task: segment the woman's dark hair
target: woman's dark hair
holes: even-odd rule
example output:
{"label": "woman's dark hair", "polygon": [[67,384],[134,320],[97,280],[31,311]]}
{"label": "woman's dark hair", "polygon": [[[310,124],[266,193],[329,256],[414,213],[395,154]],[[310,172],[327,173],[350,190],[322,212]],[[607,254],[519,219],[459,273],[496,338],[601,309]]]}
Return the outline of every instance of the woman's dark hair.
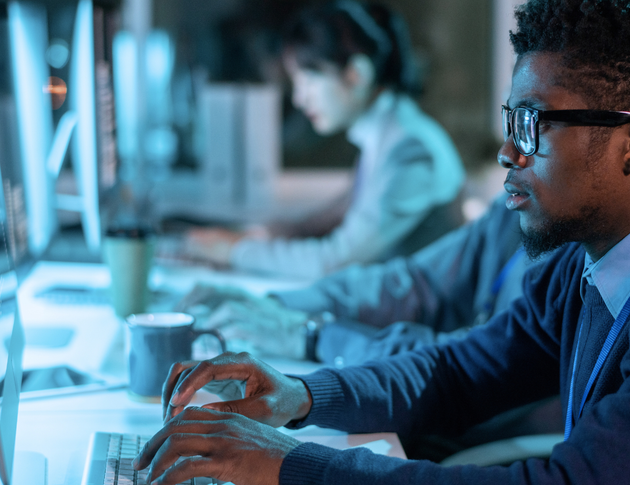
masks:
{"label": "woman's dark hair", "polygon": [[344,0],[304,10],[286,27],[283,37],[283,51],[291,53],[302,68],[321,70],[327,62],[342,69],[346,67],[349,60],[354,54],[365,54],[373,61],[376,71],[376,84],[398,91],[416,94],[421,90],[415,65],[409,36],[405,22],[400,15],[379,4],[365,4],[352,0]]}
{"label": "woman's dark hair", "polygon": [[580,93],[593,109],[630,110],[630,2],[626,0],[531,0],[516,9],[517,32],[510,32],[510,39],[518,56],[538,52],[560,53],[563,67],[567,68],[570,74],[558,80]]}

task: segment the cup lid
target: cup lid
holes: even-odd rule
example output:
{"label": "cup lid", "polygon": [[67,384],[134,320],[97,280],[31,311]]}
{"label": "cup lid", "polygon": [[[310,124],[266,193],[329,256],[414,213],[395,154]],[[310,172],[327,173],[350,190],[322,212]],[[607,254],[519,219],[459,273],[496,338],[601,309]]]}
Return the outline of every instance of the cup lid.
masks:
{"label": "cup lid", "polygon": [[144,226],[112,226],[107,229],[105,233],[106,237],[117,238],[144,239],[153,236],[154,232],[150,227]]}
{"label": "cup lid", "polygon": [[131,314],[126,318],[126,322],[131,326],[160,327],[179,327],[192,325],[195,321],[194,316],[186,313],[178,312],[155,312],[153,313],[149,313]]}

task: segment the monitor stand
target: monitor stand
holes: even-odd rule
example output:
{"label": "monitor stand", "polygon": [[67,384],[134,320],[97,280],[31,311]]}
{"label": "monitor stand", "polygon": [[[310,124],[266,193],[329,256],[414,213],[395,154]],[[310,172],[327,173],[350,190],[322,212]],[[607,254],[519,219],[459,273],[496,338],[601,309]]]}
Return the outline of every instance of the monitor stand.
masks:
{"label": "monitor stand", "polygon": [[11,485],[46,485],[47,481],[47,463],[46,458],[42,454],[34,452],[19,451],[15,454],[13,470],[13,477]]}

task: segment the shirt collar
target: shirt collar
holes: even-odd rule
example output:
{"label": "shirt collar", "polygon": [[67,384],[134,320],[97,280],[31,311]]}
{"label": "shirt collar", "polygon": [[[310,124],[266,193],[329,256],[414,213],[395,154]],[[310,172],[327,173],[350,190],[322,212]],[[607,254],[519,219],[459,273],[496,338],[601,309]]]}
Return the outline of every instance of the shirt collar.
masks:
{"label": "shirt collar", "polygon": [[630,295],[630,235],[628,235],[605,254],[601,259],[596,262],[586,253],[581,285],[583,295],[584,282],[596,286],[612,316],[616,319]]}
{"label": "shirt collar", "polygon": [[369,141],[375,139],[374,135],[381,130],[379,121],[385,114],[393,109],[396,101],[396,95],[390,90],[385,90],[380,93],[372,104],[352,125],[347,132],[347,138],[351,143],[362,149]]}

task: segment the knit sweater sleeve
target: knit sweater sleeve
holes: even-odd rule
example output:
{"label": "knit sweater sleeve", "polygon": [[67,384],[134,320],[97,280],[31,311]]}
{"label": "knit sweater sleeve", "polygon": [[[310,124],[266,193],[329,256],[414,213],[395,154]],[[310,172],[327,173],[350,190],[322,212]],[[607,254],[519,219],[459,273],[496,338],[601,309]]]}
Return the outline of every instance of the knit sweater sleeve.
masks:
{"label": "knit sweater sleeve", "polygon": [[[323,279],[308,287],[295,290],[277,292],[273,295],[286,306],[311,313],[330,311],[340,319],[356,320],[375,327],[382,327],[398,321],[419,322],[441,332],[446,332],[472,325],[477,315],[492,295],[492,286],[501,269],[520,245],[518,214],[505,208],[506,195],[497,198],[484,216],[453,231],[407,258],[396,258],[384,264],[353,265]],[[511,274],[509,284],[516,287],[510,293],[520,295],[521,271]]]}
{"label": "knit sweater sleeve", "polygon": [[[572,246],[557,255],[546,265],[527,277],[522,299],[516,301],[508,312],[500,314],[487,325],[473,330],[466,340],[402,355],[385,360],[340,370],[325,370],[302,378],[313,394],[313,407],[308,417],[296,426],[316,424],[352,432],[396,432],[404,445],[420,433],[456,434],[504,410],[565,390],[566,383],[563,377],[567,368],[573,336],[568,329],[569,323],[576,321],[580,305],[572,296],[579,295],[579,259],[584,256]],[[320,483],[336,484],[385,483],[537,484],[578,483],[579,476],[569,471],[574,465],[585,471],[588,444],[571,440],[557,446],[550,460],[533,459],[503,467],[480,467],[470,466],[444,467],[425,461],[407,461],[376,455],[367,450],[355,449],[339,451],[313,444],[301,444],[285,458],[280,475],[281,485]],[[620,478],[618,462],[611,473],[605,463],[605,453],[597,453],[599,473],[591,476]],[[578,423],[574,432],[580,434]]]}

